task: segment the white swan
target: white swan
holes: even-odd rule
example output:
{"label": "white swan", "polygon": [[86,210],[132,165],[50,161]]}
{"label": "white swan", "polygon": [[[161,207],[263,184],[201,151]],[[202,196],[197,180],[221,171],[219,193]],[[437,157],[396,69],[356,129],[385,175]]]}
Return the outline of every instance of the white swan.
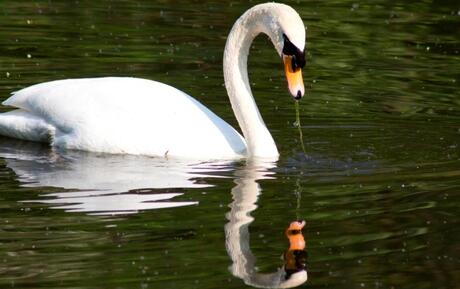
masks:
{"label": "white swan", "polygon": [[305,28],[301,19],[295,10],[284,4],[268,3],[255,6],[244,13],[235,23],[228,37],[225,49],[223,63],[225,83],[233,109],[244,136],[244,138],[228,124],[192,97],[177,89],[165,84],[149,80],[124,77],[114,77],[60,80],[33,85],[16,92],[2,104],[19,109],[0,114],[0,135],[34,141],[50,142],[53,147],[112,153],[123,153],[159,156],[172,156],[208,159],[221,159],[247,157],[277,157],[278,153],[274,140],[265,125],[253,98],[248,80],[247,67],[247,59],[251,42],[261,32],[269,36],[279,54],[283,59],[290,92],[297,100],[305,93],[300,69],[304,66]]}

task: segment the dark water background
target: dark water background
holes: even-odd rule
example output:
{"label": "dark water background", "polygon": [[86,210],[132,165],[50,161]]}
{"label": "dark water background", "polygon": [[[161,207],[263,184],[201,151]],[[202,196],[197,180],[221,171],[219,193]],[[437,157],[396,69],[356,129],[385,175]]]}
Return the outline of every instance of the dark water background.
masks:
{"label": "dark water background", "polygon": [[[113,156],[74,152],[55,152],[44,146],[0,138],[0,288],[245,288],[246,284],[229,271],[232,261],[227,252],[225,230],[236,185],[243,183],[242,193],[257,199],[257,207],[248,210],[254,219],[249,228],[251,249],[259,272],[272,272],[282,265],[280,257],[288,245],[283,231],[292,220],[302,218],[308,222],[304,233],[307,240],[309,281],[302,288],[458,288],[460,280],[460,94],[460,3],[453,1],[285,1],[298,11],[307,26],[307,65],[303,76],[309,90],[301,103],[301,117],[307,155],[302,153],[294,120],[294,106],[287,92],[280,59],[265,36],[256,38],[249,60],[250,80],[261,112],[277,143],[281,156],[276,165],[255,169],[244,162],[193,164],[129,156]],[[166,82],[194,96],[233,125],[237,126],[223,86],[222,57],[226,36],[236,18],[257,1],[13,1],[0,1],[0,100],[6,99],[10,92],[40,82],[64,78],[114,75],[142,77]]]}

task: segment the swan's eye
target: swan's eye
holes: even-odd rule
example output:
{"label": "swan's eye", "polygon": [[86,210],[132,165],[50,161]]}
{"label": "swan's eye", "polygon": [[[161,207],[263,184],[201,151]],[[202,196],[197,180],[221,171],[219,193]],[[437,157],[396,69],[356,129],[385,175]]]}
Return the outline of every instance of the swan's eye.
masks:
{"label": "swan's eye", "polygon": [[295,58],[296,62],[296,66],[300,68],[303,68],[305,66],[306,62],[305,60],[305,56],[303,52],[300,53],[302,54],[298,54]]}
{"label": "swan's eye", "polygon": [[292,57],[292,65],[291,63],[293,71],[296,71],[297,67],[296,61],[296,57],[294,54]]}

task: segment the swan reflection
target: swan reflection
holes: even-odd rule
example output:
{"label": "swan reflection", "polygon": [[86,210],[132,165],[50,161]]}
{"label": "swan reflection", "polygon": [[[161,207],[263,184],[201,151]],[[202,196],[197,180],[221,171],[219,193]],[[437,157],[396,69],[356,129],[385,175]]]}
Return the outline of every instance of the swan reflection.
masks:
{"label": "swan reflection", "polygon": [[[142,210],[177,207],[198,204],[194,201],[178,201],[173,198],[183,195],[186,188],[204,188],[212,186],[203,182],[203,177],[227,177],[230,171],[235,170],[234,164],[223,162],[201,163],[125,155],[109,155],[71,151],[59,152],[42,145],[1,138],[0,157],[4,159],[6,166],[14,171],[23,186],[63,188],[57,192],[43,194],[37,199],[23,201],[49,204],[51,208],[63,209],[69,212],[83,212],[93,215],[122,214],[135,213]],[[226,248],[232,263],[230,270],[233,275],[241,279],[248,285],[261,288],[289,288],[303,284],[307,280],[305,244],[302,232],[305,222],[293,221],[286,230],[286,236],[289,241],[289,247],[284,254],[284,262],[280,262],[280,269],[272,273],[259,273],[256,269],[256,259],[251,251],[249,243],[250,238],[249,226],[253,219],[250,214],[257,209],[256,203],[261,192],[258,180],[273,178],[273,173],[269,170],[275,167],[275,163],[252,160],[235,171],[235,185],[231,191],[233,201],[227,214],[228,222],[225,226]]]}
{"label": "swan reflection", "polygon": [[258,273],[256,269],[256,259],[251,251],[249,243],[250,239],[249,228],[250,223],[255,219],[249,215],[257,208],[256,203],[261,190],[258,180],[272,178],[272,174],[269,169],[275,167],[274,163],[253,160],[247,163],[246,167],[236,172],[237,177],[235,180],[236,186],[231,190],[233,201],[230,206],[231,210],[227,215],[228,222],[225,226],[226,242],[227,251],[233,263],[230,270],[233,275],[241,279],[248,285],[261,288],[289,288],[298,286],[306,282],[308,278],[305,263],[306,257],[305,246],[305,242],[301,231],[305,224],[305,221],[295,221],[291,223],[286,231],[286,235],[290,243],[289,249],[284,253],[284,265],[274,273]]}
{"label": "swan reflection", "polygon": [[0,157],[4,159],[7,167],[13,170],[23,186],[64,188],[62,192],[48,193],[40,195],[40,199],[25,201],[50,204],[52,208],[58,208],[73,212],[85,212],[91,214],[123,214],[134,213],[140,210],[167,208],[198,204],[194,201],[177,201],[173,199],[184,194],[185,189],[210,187],[210,185],[196,180],[209,176],[205,173],[212,170],[214,178],[219,176],[216,172],[226,171],[228,163],[200,163],[189,161],[128,155],[113,155],[90,153],[75,151],[56,151],[39,144],[1,138]]}

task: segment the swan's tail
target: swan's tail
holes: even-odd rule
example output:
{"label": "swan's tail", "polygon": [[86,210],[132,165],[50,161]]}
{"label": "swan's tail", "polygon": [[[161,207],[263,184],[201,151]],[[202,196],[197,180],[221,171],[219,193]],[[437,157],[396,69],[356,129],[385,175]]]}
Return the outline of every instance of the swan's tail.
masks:
{"label": "swan's tail", "polygon": [[54,127],[45,122],[44,120],[22,109],[17,109],[12,111],[0,114],[0,135],[25,140],[43,142],[49,142],[54,134]]}

